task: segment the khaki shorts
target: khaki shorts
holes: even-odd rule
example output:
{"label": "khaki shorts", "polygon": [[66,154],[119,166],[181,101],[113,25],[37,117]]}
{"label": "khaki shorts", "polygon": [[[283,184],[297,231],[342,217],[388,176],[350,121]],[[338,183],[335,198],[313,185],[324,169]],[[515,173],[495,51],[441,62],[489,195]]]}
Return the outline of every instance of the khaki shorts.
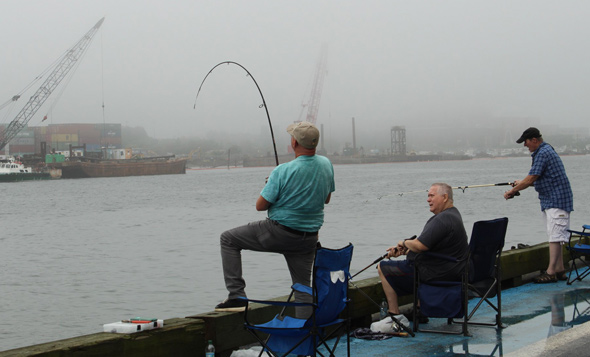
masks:
{"label": "khaki shorts", "polygon": [[570,235],[568,231],[567,231],[570,227],[570,213],[561,209],[553,208],[549,208],[542,212],[543,218],[546,228],[547,234],[549,238],[549,242],[555,243],[556,242],[567,243]]}

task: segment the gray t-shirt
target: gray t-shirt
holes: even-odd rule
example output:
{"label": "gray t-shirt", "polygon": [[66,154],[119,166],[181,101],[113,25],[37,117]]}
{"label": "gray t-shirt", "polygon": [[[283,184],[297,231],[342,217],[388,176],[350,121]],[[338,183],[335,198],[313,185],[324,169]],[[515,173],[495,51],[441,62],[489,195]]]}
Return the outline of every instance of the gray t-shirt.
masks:
{"label": "gray t-shirt", "polygon": [[[418,264],[421,280],[425,281],[434,280],[453,281],[460,280],[461,271],[464,267],[469,250],[468,245],[468,240],[461,216],[457,208],[451,207],[430,218],[425,225],[423,231],[417,239],[423,244],[428,247],[428,252],[446,255],[456,258],[462,261],[456,263],[439,258],[430,256],[423,256],[419,258]],[[416,260],[417,254],[410,251],[407,258],[410,260]]]}

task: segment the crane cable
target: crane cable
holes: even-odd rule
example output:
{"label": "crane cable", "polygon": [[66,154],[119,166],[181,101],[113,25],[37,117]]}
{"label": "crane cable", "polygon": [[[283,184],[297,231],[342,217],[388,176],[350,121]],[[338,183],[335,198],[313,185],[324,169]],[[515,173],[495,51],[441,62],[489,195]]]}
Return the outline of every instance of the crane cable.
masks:
{"label": "crane cable", "polygon": [[[61,62],[64,57],[71,51],[71,46],[70,49],[64,51],[55,61],[45,68],[45,69],[20,91],[5,102],[0,105],[0,110],[18,101],[22,95],[54,69],[57,64]],[[52,111],[53,108],[67,86],[77,68],[78,68],[81,59],[82,59],[86,52],[83,52],[80,58],[76,62],[70,75],[68,74],[69,78],[66,80],[65,85],[63,85],[60,92],[49,109],[48,112]],[[5,120],[11,113],[6,113]],[[5,122],[4,120],[1,122]]]}
{"label": "crane cable", "polygon": [[23,94],[24,93],[28,90],[36,83],[44,77],[50,69],[52,69],[59,60],[60,59],[58,59],[44,70],[44,71],[34,79],[23,89],[9,99],[5,102],[0,105],[0,110],[4,108],[10,104],[11,103],[18,101]]}
{"label": "crane cable", "polygon": [[[77,59],[72,68],[66,76],[64,83],[61,87],[59,91],[53,100],[46,113],[52,112],[55,107],[65,91],[65,90],[71,81],[74,75],[87,52],[88,51],[83,51],[78,59]],[[66,56],[69,51],[70,50],[64,52],[64,53],[56,62],[61,61],[62,58]],[[40,123],[46,119],[47,113],[39,122]]]}

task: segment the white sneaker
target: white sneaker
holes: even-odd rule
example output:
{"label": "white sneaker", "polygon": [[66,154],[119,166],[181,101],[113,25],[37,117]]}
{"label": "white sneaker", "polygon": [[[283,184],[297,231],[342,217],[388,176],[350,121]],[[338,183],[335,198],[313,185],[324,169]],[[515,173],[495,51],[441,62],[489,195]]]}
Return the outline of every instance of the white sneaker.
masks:
{"label": "white sneaker", "polygon": [[[399,323],[394,322],[390,315],[389,316],[379,321],[375,322],[371,324],[370,328],[372,332],[389,333],[398,332],[402,332],[403,329],[397,324]],[[409,327],[409,323],[408,319],[404,316],[402,314],[393,316],[397,319],[397,321],[407,327]]]}
{"label": "white sneaker", "polygon": [[400,314],[401,315],[396,315],[394,316],[397,320],[398,321],[402,324],[407,327],[409,327],[409,321],[404,315]]}
{"label": "white sneaker", "polygon": [[370,328],[372,332],[379,332],[383,333],[388,332],[394,332],[393,326],[393,322],[392,317],[388,316],[383,319],[379,321],[375,322],[371,324]]}

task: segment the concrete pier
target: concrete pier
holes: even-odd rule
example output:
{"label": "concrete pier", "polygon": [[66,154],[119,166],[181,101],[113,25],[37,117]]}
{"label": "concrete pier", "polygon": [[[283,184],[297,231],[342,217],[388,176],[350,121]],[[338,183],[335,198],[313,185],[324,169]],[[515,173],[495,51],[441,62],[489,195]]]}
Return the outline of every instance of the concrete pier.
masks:
{"label": "concrete pier", "polygon": [[[211,312],[192,315],[181,318],[166,319],[162,328],[130,334],[98,333],[31,346],[0,352],[0,357],[9,356],[115,356],[195,356],[204,355],[207,340],[212,340],[216,348],[218,356],[229,356],[234,349],[256,342],[243,327],[243,313]],[[522,285],[525,277],[546,268],[548,261],[548,243],[543,243],[524,249],[507,250],[503,252],[501,261],[502,271],[502,288],[505,289]],[[351,282],[350,295],[352,299],[351,313],[354,326],[368,326],[371,321],[371,315],[379,310],[377,306],[367,298],[365,294],[378,303],[384,296],[378,277]],[[251,314],[262,322],[270,320],[277,312],[272,307],[252,304]],[[409,304],[414,300],[412,296],[400,297],[400,305]],[[564,261],[569,261],[569,257],[564,251]],[[286,295],[276,300],[286,300]]]}

